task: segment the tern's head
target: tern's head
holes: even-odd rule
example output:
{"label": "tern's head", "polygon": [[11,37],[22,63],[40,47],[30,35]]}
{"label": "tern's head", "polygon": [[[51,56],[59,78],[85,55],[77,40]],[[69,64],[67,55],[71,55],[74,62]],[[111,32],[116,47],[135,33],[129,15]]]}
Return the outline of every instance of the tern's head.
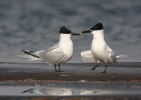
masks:
{"label": "tern's head", "polygon": [[83,33],[90,33],[94,31],[102,30],[103,28],[103,27],[102,23],[97,23],[97,24],[88,30],[80,32]]}
{"label": "tern's head", "polygon": [[64,26],[60,27],[59,35],[60,34],[71,35],[69,36],[74,35],[79,35],[81,34],[74,33],[72,32]]}

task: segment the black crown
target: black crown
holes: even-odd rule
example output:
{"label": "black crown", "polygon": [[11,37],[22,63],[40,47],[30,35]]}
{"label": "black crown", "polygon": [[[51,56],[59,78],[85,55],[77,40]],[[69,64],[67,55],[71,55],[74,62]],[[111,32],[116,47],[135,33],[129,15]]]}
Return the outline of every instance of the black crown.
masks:
{"label": "black crown", "polygon": [[103,23],[98,23],[89,30],[100,30],[104,28],[102,24]]}
{"label": "black crown", "polygon": [[63,26],[61,27],[60,28],[59,34],[60,33],[66,34],[73,33],[71,31],[64,26]]}

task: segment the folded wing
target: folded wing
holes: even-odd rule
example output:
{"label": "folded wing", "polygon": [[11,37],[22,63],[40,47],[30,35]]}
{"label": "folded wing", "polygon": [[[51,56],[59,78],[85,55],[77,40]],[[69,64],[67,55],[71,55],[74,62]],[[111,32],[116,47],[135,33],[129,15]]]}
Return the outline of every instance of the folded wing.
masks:
{"label": "folded wing", "polygon": [[20,55],[18,56],[28,58],[33,61],[34,60],[42,60],[42,61],[47,63],[54,64],[60,61],[61,59],[62,61],[65,57],[65,55],[62,50],[59,46],[58,44],[55,45],[46,50],[42,50],[34,52],[35,51],[30,51],[24,50],[22,51],[28,55]]}
{"label": "folded wing", "polygon": [[85,63],[92,62],[96,62],[96,60],[95,60],[91,51],[92,50],[86,50],[88,51],[83,51],[81,52],[81,56],[83,60]]}
{"label": "folded wing", "polygon": [[51,64],[54,64],[60,61],[60,60],[64,60],[62,59],[66,56],[65,55],[62,50],[59,46],[58,44],[57,44],[53,46],[48,49],[43,51],[38,54],[39,56],[42,60],[42,61],[47,62]]}

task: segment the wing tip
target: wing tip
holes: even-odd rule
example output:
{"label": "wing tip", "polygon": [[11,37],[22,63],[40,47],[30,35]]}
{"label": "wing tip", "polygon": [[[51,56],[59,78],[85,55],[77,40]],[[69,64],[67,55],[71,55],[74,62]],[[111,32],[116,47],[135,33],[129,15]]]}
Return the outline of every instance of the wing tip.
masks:
{"label": "wing tip", "polygon": [[28,52],[29,54],[29,51],[22,49],[23,52],[27,54]]}

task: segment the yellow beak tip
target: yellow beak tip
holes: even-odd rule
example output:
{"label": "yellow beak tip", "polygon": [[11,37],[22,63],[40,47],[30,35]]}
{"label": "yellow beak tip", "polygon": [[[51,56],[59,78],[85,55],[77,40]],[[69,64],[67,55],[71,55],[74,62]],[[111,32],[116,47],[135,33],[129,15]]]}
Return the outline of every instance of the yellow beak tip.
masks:
{"label": "yellow beak tip", "polygon": [[80,35],[82,35],[82,32],[80,32]]}

